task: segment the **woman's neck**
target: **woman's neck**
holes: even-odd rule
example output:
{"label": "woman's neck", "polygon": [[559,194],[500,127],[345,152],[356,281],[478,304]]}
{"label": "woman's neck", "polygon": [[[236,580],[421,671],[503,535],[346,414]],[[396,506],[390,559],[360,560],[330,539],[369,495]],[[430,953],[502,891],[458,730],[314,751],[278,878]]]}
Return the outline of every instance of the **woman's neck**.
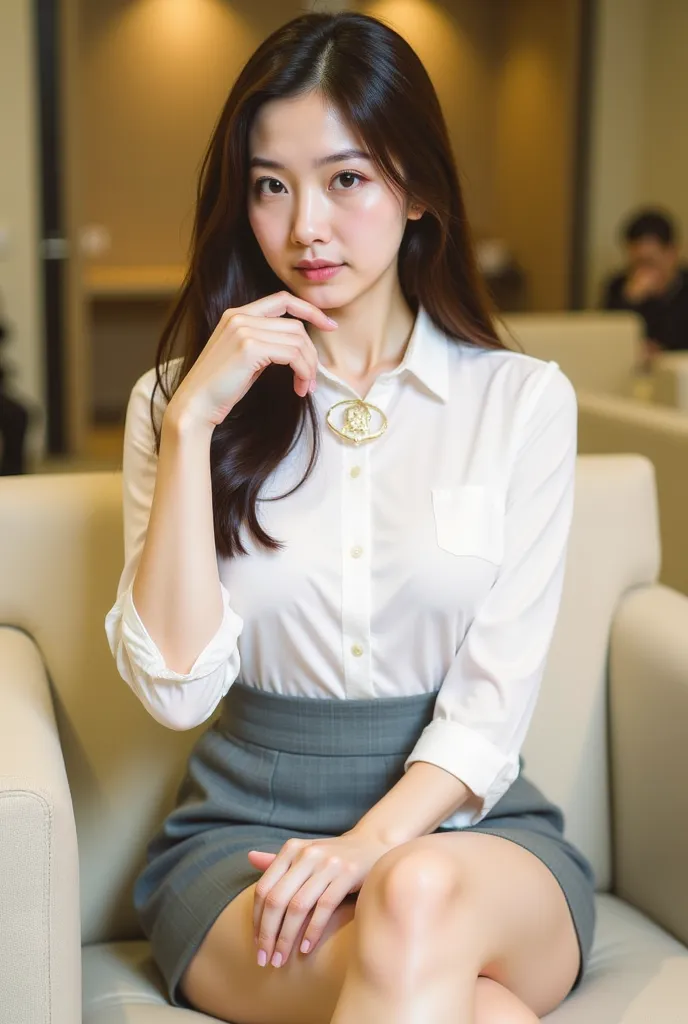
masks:
{"label": "woman's neck", "polygon": [[339,326],[337,331],[329,333],[312,330],[311,336],[317,350],[321,364],[340,379],[349,381],[360,391],[359,385],[364,385],[381,373],[391,371],[402,361],[412,332],[415,318],[398,286],[381,302],[379,295],[367,293],[348,306],[324,311],[336,319]]}

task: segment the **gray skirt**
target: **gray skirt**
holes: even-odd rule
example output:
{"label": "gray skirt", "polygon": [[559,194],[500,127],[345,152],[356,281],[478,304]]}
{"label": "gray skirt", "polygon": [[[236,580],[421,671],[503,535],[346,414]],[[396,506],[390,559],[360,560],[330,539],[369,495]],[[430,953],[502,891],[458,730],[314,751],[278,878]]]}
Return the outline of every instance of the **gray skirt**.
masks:
{"label": "gray skirt", "polygon": [[[342,835],[402,777],[404,763],[424,727],[432,720],[436,693],[392,699],[348,700],[285,697],[262,692],[236,681],[225,698],[220,716],[193,747],[175,807],[148,846],[147,863],[134,886],[134,903],[173,1005],[189,1006],[179,990],[179,981],[212,924],[231,900],[262,876],[248,861],[247,852],[254,849],[277,853],[289,837],[310,839]],[[592,945],[594,925],[594,882],[592,869],[580,852],[563,838],[563,814],[521,775],[482,822],[465,830],[498,835],[529,850],[551,870],[565,894],[578,938],[581,956],[575,988],[582,978]]]}

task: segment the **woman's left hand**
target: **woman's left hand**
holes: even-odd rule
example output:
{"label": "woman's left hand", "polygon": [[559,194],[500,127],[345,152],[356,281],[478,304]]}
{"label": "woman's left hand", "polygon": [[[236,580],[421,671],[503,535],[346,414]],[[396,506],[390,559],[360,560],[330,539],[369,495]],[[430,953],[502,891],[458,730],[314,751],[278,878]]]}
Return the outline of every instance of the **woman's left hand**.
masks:
{"label": "woman's left hand", "polygon": [[252,865],[266,872],[256,886],[254,905],[254,933],[258,949],[258,963],[262,966],[269,962],[276,967],[285,964],[308,915],[312,912],[312,917],[304,934],[300,949],[305,954],[315,947],[332,915],[348,894],[359,891],[372,866],[391,848],[379,840],[350,832],[332,839],[314,840],[289,839],[277,855],[253,850],[248,855]]}

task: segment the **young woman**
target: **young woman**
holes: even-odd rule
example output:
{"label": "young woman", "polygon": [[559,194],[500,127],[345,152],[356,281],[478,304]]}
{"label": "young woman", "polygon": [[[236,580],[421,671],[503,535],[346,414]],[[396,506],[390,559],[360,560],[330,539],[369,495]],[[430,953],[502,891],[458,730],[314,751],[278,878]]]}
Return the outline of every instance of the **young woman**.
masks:
{"label": "young woman", "polygon": [[[127,414],[124,460],[126,562],[106,632],[120,672],[156,719],[172,729],[189,729],[222,711],[194,746],[176,806],[150,845],[134,899],[172,1001],[239,1024],[371,1024],[418,1021],[436,1024],[529,1024],[558,1005],[581,979],[593,937],[593,885],[590,866],[563,838],[562,813],[520,774],[519,752],[532,714],[558,610],[572,506],[576,435],[575,394],[558,367],[503,348],[497,337],[474,261],[457,175],[438,101],[419,58],[398,34],[372,18],[348,13],[302,16],[273,34],[250,59],[230,93],[203,163],[189,272],[152,369],[134,385]],[[171,359],[177,336],[185,338],[182,358]]]}

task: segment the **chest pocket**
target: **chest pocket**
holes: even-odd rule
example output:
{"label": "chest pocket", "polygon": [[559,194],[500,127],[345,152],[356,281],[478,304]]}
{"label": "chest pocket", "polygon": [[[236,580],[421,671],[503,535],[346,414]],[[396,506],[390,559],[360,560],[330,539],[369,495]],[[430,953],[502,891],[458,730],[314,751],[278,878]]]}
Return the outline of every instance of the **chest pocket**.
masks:
{"label": "chest pocket", "polygon": [[454,555],[480,558],[500,565],[504,552],[504,510],[498,495],[492,488],[477,485],[466,485],[457,487],[431,489],[437,542],[440,548]]}

